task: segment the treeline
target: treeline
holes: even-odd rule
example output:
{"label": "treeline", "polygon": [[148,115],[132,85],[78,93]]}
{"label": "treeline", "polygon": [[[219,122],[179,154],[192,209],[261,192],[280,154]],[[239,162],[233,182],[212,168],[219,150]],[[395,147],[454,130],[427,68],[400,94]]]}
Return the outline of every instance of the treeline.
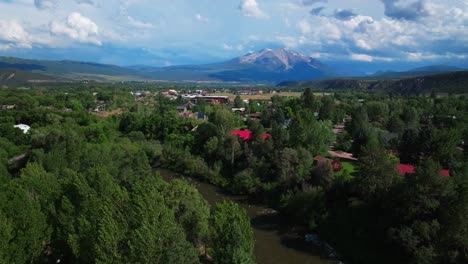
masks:
{"label": "treeline", "polygon": [[[0,111],[0,263],[195,263],[212,258],[215,263],[254,263],[253,246],[253,234],[246,212],[235,204],[224,202],[211,208],[194,187],[184,180],[174,180],[168,183],[152,171],[151,165],[162,150],[160,143],[154,140],[149,140],[140,132],[124,135],[118,131],[121,121],[118,117],[100,119],[84,110],[87,100],[79,101],[82,107],[63,110],[69,100],[86,99],[77,94],[50,93],[38,94],[34,91],[15,90],[2,98],[2,104],[17,104],[17,109]],[[18,123],[26,123],[32,127],[27,135],[12,126]],[[20,166],[14,157],[22,153]],[[110,98],[116,98],[120,94],[110,93]]]}
{"label": "treeline", "polygon": [[330,79],[310,81],[292,81],[279,83],[278,86],[281,89],[298,89],[302,90],[308,88],[329,92],[336,92],[365,91],[395,93],[401,95],[428,95],[433,91],[446,94],[464,94],[468,93],[468,71],[460,71],[456,72],[452,72],[439,74],[427,75],[422,74],[417,77],[406,77],[402,76],[396,77],[379,77],[357,78],[350,78]]}
{"label": "treeline", "polygon": [[[143,132],[146,138],[163,142],[162,162],[173,170],[214,183],[233,193],[248,194],[279,209],[291,225],[304,227],[310,232],[317,232],[353,263],[467,263],[468,201],[467,148],[464,142],[468,134],[468,105],[464,97],[401,97],[385,94],[347,93],[316,97],[308,88],[300,98],[273,97],[271,103],[251,101],[246,105],[237,97],[234,103],[236,107],[246,107],[246,113],[261,112],[261,120],[245,119],[224,106],[209,106],[199,102],[192,111],[202,111],[209,116],[208,122],[176,117],[174,103],[160,97],[154,111],[137,111],[125,113],[119,127],[123,133]],[[332,143],[337,150],[351,151],[359,162],[343,162],[344,165],[354,167],[335,173],[330,164],[314,163],[313,158],[318,155],[328,157],[327,151]],[[416,166],[416,174],[402,176],[396,169],[399,162]],[[232,135],[233,129],[246,129],[253,133],[248,141]],[[346,129],[335,138],[331,127],[342,122]],[[439,174],[441,169],[450,169],[451,177],[444,177]],[[271,135],[267,140],[266,133]]]}
{"label": "treeline", "polygon": [[[192,187],[182,182],[166,183],[152,173],[148,164],[161,164],[177,172],[213,183],[232,193],[244,194],[278,209],[290,226],[309,232],[314,232],[327,241],[352,263],[466,263],[468,259],[468,151],[466,141],[468,137],[468,102],[465,97],[402,97],[390,94],[370,93],[339,93],[318,97],[307,88],[300,98],[273,97],[270,102],[250,100],[248,104],[236,97],[234,107],[246,107],[246,114],[256,113],[260,120],[247,118],[231,111],[231,106],[209,105],[200,101],[192,108],[192,112],[202,112],[208,116],[208,121],[178,115],[175,106],[187,103],[180,98],[172,101],[162,96],[151,97],[141,103],[130,100],[114,100],[120,91],[108,91],[112,104],[125,110],[122,115],[101,120],[77,108],[66,112],[59,107],[45,108],[43,98],[59,96],[18,91],[18,99],[33,98],[31,106],[11,111],[1,111],[2,149],[6,150],[1,154],[3,181],[1,213],[5,215],[4,230],[32,230],[27,236],[35,237],[35,256],[28,255],[27,260],[40,263],[66,257],[73,262],[148,262],[135,257],[157,256],[157,260],[172,262],[196,262],[203,248],[219,263],[253,263],[253,244],[249,221],[243,211],[231,204],[222,204],[211,210]],[[331,145],[336,150],[350,151],[359,161],[342,161],[342,171],[334,171],[330,163],[314,163],[315,156],[332,157],[327,153]],[[26,151],[28,155],[27,165],[19,174],[7,160]],[[12,206],[15,196],[31,204],[26,212],[34,214],[18,220],[20,205]],[[8,130],[16,123],[32,124],[31,135],[23,135],[17,130]],[[415,165],[415,174],[399,175],[397,163]],[[232,134],[232,130],[250,130],[252,136],[245,140]],[[19,235],[9,236],[7,231],[2,234],[5,247],[10,247]],[[27,175],[37,175],[47,179],[37,186]],[[346,128],[335,135],[331,128],[340,123]],[[450,177],[440,176],[441,169],[450,170]],[[25,238],[19,248],[31,247]],[[165,252],[172,246],[180,254]],[[39,219],[35,225],[27,222],[32,219]],[[96,243],[101,233],[104,243]],[[172,230],[169,234],[157,227]],[[14,250],[1,250],[12,255]],[[153,237],[168,238],[155,241]],[[100,260],[100,253],[108,259]]]}

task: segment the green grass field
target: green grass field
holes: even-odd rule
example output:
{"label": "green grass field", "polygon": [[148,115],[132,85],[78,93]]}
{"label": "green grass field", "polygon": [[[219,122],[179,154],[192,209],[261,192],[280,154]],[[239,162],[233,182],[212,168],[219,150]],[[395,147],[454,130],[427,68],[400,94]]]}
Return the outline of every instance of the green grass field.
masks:
{"label": "green grass field", "polygon": [[[251,95],[240,95],[243,100],[270,100],[272,96],[276,95],[284,97],[299,97],[303,94],[300,92],[282,92],[280,93],[273,94],[269,94]],[[228,93],[219,93],[215,94],[208,94],[211,96],[228,96],[233,101],[236,96],[236,94]]]}

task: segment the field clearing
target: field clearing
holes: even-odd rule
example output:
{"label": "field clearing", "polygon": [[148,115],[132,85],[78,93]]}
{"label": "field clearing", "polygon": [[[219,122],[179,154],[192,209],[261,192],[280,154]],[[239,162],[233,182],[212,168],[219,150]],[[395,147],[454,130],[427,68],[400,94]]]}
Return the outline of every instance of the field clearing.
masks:
{"label": "field clearing", "polygon": [[[244,100],[271,100],[271,96],[277,95],[283,97],[300,97],[302,94],[302,92],[279,92],[281,93],[269,94],[270,93],[255,95],[240,95],[240,97]],[[210,96],[228,96],[233,101],[236,96],[236,94],[228,93],[218,93],[214,94],[207,94]]]}
{"label": "field clearing", "polygon": [[356,175],[358,171],[357,170],[357,166],[356,162],[344,161],[341,162],[342,168],[339,172],[335,172],[335,176],[345,182],[348,181],[352,180]]}
{"label": "field clearing", "polygon": [[93,112],[93,114],[94,114],[101,118],[106,118],[110,116],[114,116],[121,115],[123,112],[124,111],[120,108],[112,111],[97,112]]}

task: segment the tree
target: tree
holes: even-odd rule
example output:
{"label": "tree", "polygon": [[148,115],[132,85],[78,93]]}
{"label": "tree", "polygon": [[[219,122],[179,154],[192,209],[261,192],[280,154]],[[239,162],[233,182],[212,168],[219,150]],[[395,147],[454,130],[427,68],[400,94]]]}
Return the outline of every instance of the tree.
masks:
{"label": "tree", "polygon": [[310,110],[315,111],[318,109],[318,103],[313,93],[310,88],[306,88],[302,96],[301,96],[303,107]]}
{"label": "tree", "polygon": [[25,189],[14,179],[4,186],[0,186],[0,216],[3,220],[0,220],[0,226],[5,229],[0,232],[0,246],[7,249],[1,251],[0,258],[6,259],[5,263],[32,263],[38,260],[43,252],[45,246],[50,239],[50,230],[47,224],[47,218],[41,211],[39,202]]}
{"label": "tree", "polygon": [[332,187],[335,176],[332,165],[330,162],[322,162],[318,164],[318,165],[312,172],[312,181],[315,185],[320,186],[326,190],[330,189]]}
{"label": "tree", "polygon": [[406,175],[404,185],[402,185],[402,189],[395,193],[394,197],[394,203],[400,206],[393,206],[392,227],[389,228],[388,233],[390,239],[401,252],[399,254],[405,258],[405,262],[419,264],[442,263],[446,263],[447,259],[442,259],[438,261],[441,253],[446,254],[445,248],[440,251],[440,238],[442,234],[441,229],[444,225],[440,216],[441,209],[447,206],[451,206],[447,202],[453,191],[450,179],[440,176],[440,166],[431,160],[426,160],[418,166],[415,174]]}
{"label": "tree", "polygon": [[192,186],[187,182],[182,180],[173,180],[165,189],[165,197],[168,207],[172,209],[176,220],[184,229],[187,236],[187,240],[191,241],[197,244],[205,242],[208,237],[209,213],[210,215],[208,203],[203,198],[196,188]]}
{"label": "tree", "polygon": [[324,190],[320,187],[315,187],[311,189],[304,192],[300,192],[292,195],[288,199],[282,209],[282,213],[286,216],[288,220],[295,224],[306,225],[310,230],[314,231],[318,227],[319,223],[325,219],[327,211],[325,201],[325,194]]}
{"label": "tree", "polygon": [[237,108],[241,108],[245,106],[244,102],[243,101],[239,95],[237,95],[234,100],[234,107]]}
{"label": "tree", "polygon": [[321,107],[319,112],[319,116],[321,120],[330,120],[334,121],[335,119],[335,113],[336,109],[334,99],[333,101],[333,97],[329,96],[324,96],[322,99],[322,107]]}
{"label": "tree", "polygon": [[379,144],[375,140],[364,147],[362,155],[360,158],[361,162],[360,171],[361,173],[359,181],[359,188],[362,196],[369,199],[380,195],[389,191],[393,184],[394,184],[398,174],[396,164]]}
{"label": "tree", "polygon": [[211,236],[213,251],[213,256],[215,260],[215,263],[221,263],[244,264],[255,263],[254,252],[254,241],[253,232],[251,228],[250,221],[245,211],[235,203],[224,201],[216,205],[212,214],[212,231]]}
{"label": "tree", "polygon": [[166,206],[164,197],[160,190],[161,184],[155,177],[150,177],[139,183],[132,195],[131,207],[129,212],[130,230],[128,237],[129,256],[126,261],[128,263],[186,263],[199,263],[198,256],[194,246],[187,240],[183,229],[177,222],[173,210]]}

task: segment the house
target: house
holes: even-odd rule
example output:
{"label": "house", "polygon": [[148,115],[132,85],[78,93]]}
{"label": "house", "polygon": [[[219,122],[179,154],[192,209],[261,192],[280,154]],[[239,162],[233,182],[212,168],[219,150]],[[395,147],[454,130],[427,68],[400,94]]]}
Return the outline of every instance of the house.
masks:
{"label": "house", "polygon": [[208,103],[216,104],[217,103],[226,104],[224,103],[229,103],[230,101],[228,96],[201,96],[197,98],[199,98],[203,99]]}
{"label": "house", "polygon": [[196,106],[196,104],[190,101],[186,104],[186,106],[187,110],[191,110],[192,108]]}
{"label": "house", "polygon": [[240,113],[241,114],[245,112],[245,108],[232,108],[232,110],[231,108],[232,112],[236,113]]}
{"label": "house", "polygon": [[[397,169],[398,167],[399,174],[403,176],[407,174],[415,174],[416,172],[415,166],[406,164],[397,164]],[[440,173],[440,175],[446,177],[450,176],[450,170],[441,170]]]}
{"label": "house", "polygon": [[187,107],[184,105],[180,105],[182,106],[177,106],[176,108],[179,113],[183,113],[187,111]]}
{"label": "house", "polygon": [[351,153],[344,152],[340,151],[336,151],[330,150],[327,152],[332,156],[336,158],[344,159],[348,160],[357,161],[358,159],[354,157],[355,156]]}
{"label": "house", "polygon": [[341,162],[337,160],[334,160],[319,156],[317,156],[313,159],[317,162],[317,165],[322,165],[327,163],[332,165],[333,170],[336,171],[340,171],[342,168]]}
{"label": "house", "polygon": [[[236,135],[240,137],[244,142],[250,141],[254,139],[254,135],[252,131],[248,130],[234,130],[230,133],[233,135]],[[270,138],[271,135],[267,133],[266,132],[263,136],[263,139],[267,139]]]}
{"label": "house", "polygon": [[5,110],[11,110],[16,108],[16,105],[2,105],[1,104],[0,109]]}
{"label": "house", "polygon": [[14,125],[14,128],[18,128],[23,131],[24,134],[28,134],[30,129],[30,126],[23,124],[17,124],[19,125]]}
{"label": "house", "polygon": [[260,113],[253,113],[249,115],[249,118],[258,120],[262,118],[262,114]]}

